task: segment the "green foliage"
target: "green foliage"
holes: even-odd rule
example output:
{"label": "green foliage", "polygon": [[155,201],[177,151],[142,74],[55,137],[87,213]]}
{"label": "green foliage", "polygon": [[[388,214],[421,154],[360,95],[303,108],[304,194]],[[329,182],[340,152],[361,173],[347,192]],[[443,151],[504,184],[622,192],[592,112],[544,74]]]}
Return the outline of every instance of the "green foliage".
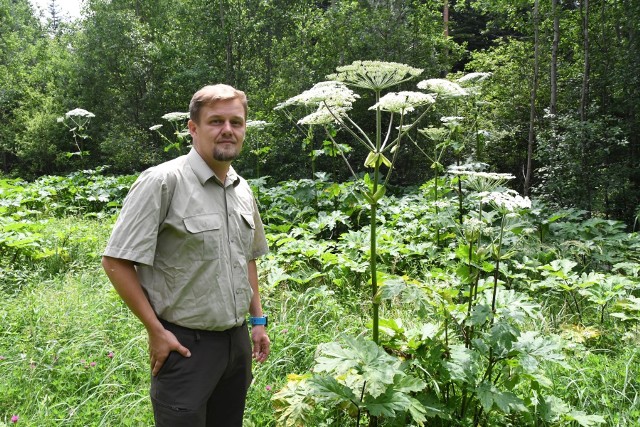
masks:
{"label": "green foliage", "polygon": [[[452,426],[479,425],[635,425],[640,419],[635,409],[637,392],[638,288],[637,253],[638,235],[623,232],[619,223],[586,220],[579,212],[550,212],[540,205],[504,222],[495,205],[483,204],[481,217],[473,193],[466,193],[464,205],[470,209],[463,225],[458,224],[457,178],[441,177],[439,201],[434,200],[433,183],[380,199],[379,289],[381,346],[361,338],[371,326],[367,291],[369,246],[366,204],[353,183],[336,184],[320,173],[315,180],[290,181],[268,186],[265,179],[254,181],[265,218],[272,253],[260,261],[263,304],[271,319],[272,354],[267,364],[256,366],[244,424],[251,426],[302,425],[334,426],[356,425],[377,416],[380,426],[419,425]],[[0,265],[4,303],[0,315],[5,325],[0,342],[1,397],[0,416],[7,424],[14,413],[28,424],[151,425],[144,333],[99,272],[99,258],[113,220],[112,209],[117,209],[133,176],[114,178],[87,172],[43,179],[30,184],[19,180],[3,180]],[[608,256],[589,263],[569,249],[594,240],[606,250]],[[537,226],[548,224],[542,241]],[[434,239],[435,229],[440,229],[440,245]],[[480,226],[469,218],[482,218]],[[574,243],[564,244],[569,234]]]}

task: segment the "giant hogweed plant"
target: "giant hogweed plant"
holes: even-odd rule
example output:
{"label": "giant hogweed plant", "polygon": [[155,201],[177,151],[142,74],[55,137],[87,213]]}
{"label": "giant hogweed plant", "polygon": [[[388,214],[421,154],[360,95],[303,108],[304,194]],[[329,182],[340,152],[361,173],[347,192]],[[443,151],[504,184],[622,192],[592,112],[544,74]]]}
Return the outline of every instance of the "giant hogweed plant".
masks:
{"label": "giant hogweed plant", "polygon": [[536,237],[536,230],[528,220],[531,209],[531,201],[502,186],[513,176],[454,168],[450,171],[465,188],[467,216],[462,224],[458,224],[455,268],[433,269],[423,278],[396,277],[387,279],[380,293],[380,300],[403,304],[409,312],[404,316],[423,320],[405,326],[401,318],[382,321],[383,345],[402,356],[427,385],[419,394],[419,399],[440,421],[433,421],[434,425],[537,425],[541,424],[562,425],[574,421],[581,426],[591,426],[605,422],[602,417],[574,410],[551,394],[552,382],[545,373],[545,364],[556,363],[565,366],[562,340],[558,336],[542,334],[533,327],[542,320],[541,306],[532,301],[527,294],[505,285],[508,277],[514,282],[526,280],[524,275],[515,274],[511,260],[523,252],[523,246],[532,244]]}
{"label": "giant hogweed plant", "polygon": [[[405,373],[394,359],[384,359],[375,355],[379,353],[379,302],[377,298],[379,274],[377,264],[377,214],[379,201],[384,195],[404,136],[424,118],[430,105],[435,104],[435,96],[415,91],[392,92],[388,89],[419,76],[422,70],[404,64],[375,61],[356,61],[350,65],[338,67],[335,74],[327,76],[330,80],[318,83],[312,88],[280,104],[275,108],[285,110],[293,106],[306,106],[316,110],[297,121],[301,125],[320,126],[348,167],[355,181],[360,180],[346,157],[344,147],[335,140],[335,128],[346,131],[354,142],[363,146],[369,152],[363,165],[373,170],[362,178],[363,197],[369,203],[370,223],[370,244],[369,266],[372,301],[372,324],[373,344],[360,340],[347,340],[345,348],[333,342],[323,349],[327,363],[321,363],[317,369],[334,375],[315,377],[317,396],[329,396],[329,400],[346,396],[353,408],[359,424],[361,411],[370,415],[370,425],[377,425],[377,415],[394,416],[398,411],[409,412],[418,423],[424,422],[424,409],[419,402],[409,396],[410,392],[417,391],[424,385]],[[348,115],[359,96],[350,87],[373,91],[376,101],[369,109],[375,112],[375,133],[371,137]],[[422,112],[409,126],[405,126],[409,113],[421,108]],[[355,370],[359,374],[339,383],[335,378]],[[387,131],[383,131],[383,113],[389,115]],[[370,370],[371,357],[383,364]],[[384,374],[369,376],[369,372],[379,372]],[[327,379],[329,385],[318,378]]]}

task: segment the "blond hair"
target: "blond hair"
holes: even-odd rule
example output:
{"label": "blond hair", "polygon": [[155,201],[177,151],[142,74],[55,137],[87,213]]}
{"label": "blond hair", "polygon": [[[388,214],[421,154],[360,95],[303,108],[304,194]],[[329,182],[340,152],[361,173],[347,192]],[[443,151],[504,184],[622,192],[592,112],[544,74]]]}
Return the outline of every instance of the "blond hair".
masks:
{"label": "blond hair", "polygon": [[196,92],[190,101],[189,108],[190,119],[197,123],[199,119],[200,110],[203,106],[215,104],[217,101],[224,100],[238,99],[243,105],[246,120],[248,108],[248,103],[246,95],[243,91],[238,90],[229,85],[224,84],[206,85]]}

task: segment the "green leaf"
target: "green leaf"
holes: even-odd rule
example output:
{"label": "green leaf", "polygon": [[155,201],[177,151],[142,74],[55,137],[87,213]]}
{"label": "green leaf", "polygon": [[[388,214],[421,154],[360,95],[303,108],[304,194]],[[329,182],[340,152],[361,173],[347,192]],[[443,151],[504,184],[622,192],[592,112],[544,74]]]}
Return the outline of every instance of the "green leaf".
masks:
{"label": "green leaf", "polygon": [[527,408],[524,405],[522,399],[518,398],[515,394],[509,391],[499,392],[494,395],[494,400],[495,404],[499,407],[501,411],[507,414],[511,413],[512,411],[519,412],[528,412]]}
{"label": "green leaf", "polygon": [[581,411],[573,411],[566,415],[566,419],[571,421],[575,421],[579,424],[584,427],[590,427],[601,424],[604,424],[606,421],[602,416],[598,415],[588,415]]}
{"label": "green leaf", "polygon": [[334,342],[320,345],[318,349],[319,355],[316,359],[316,365],[314,369],[317,372],[327,372],[334,376],[340,376],[359,375],[367,383],[366,392],[374,398],[384,393],[389,385],[394,383],[395,375],[403,372],[399,369],[400,361],[386,353],[383,348],[370,341],[363,338],[345,338],[346,347]]}

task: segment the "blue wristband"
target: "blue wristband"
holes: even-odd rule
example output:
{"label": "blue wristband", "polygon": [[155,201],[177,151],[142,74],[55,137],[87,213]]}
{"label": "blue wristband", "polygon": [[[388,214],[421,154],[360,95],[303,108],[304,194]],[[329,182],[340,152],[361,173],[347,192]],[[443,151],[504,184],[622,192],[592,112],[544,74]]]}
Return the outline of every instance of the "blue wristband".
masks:
{"label": "blue wristband", "polygon": [[268,318],[267,316],[263,316],[261,317],[250,317],[250,322],[251,326],[265,326],[265,328],[268,324]]}

